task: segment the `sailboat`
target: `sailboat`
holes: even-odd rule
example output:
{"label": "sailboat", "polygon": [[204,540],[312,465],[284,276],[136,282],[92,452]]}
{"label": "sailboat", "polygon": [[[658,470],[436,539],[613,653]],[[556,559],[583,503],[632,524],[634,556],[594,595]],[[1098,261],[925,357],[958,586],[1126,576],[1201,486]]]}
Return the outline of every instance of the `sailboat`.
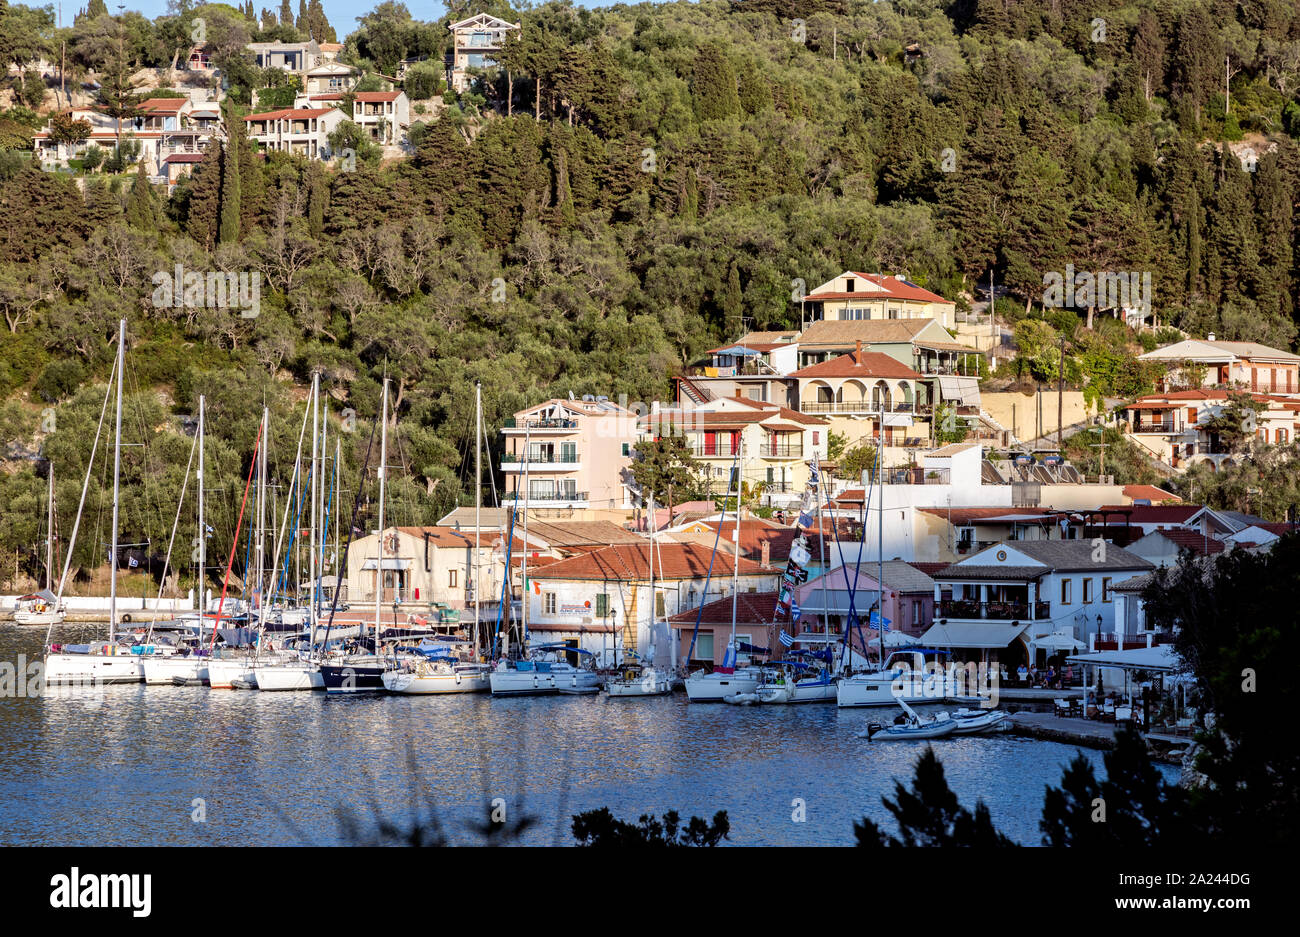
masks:
{"label": "sailboat", "polygon": [[60,624],[66,619],[64,607],[53,591],[53,586],[55,499],[54,471],[52,463],[48,463],[48,477],[46,559],[45,586],[41,591],[18,598],[13,619],[17,624],[34,626]]}
{"label": "sailboat", "polygon": [[610,697],[617,698],[658,696],[670,693],[672,689],[672,674],[656,666],[654,640],[657,633],[655,618],[658,604],[655,586],[656,533],[654,519],[654,499],[652,494],[649,500],[649,516],[651,521],[650,556],[650,606],[651,612],[650,635],[651,642],[648,648],[647,662],[624,662],[620,672],[605,682],[605,689]]}
{"label": "sailboat", "polygon": [[490,665],[480,662],[480,549],[482,492],[481,473],[482,427],[481,383],[476,381],[475,529],[473,586],[474,622],[472,639],[473,659],[468,661],[435,647],[435,653],[417,661],[408,660],[399,667],[384,670],[379,677],[382,687],[390,692],[407,695],[428,695],[481,692],[491,690]]}
{"label": "sailboat", "polygon": [[[711,672],[697,671],[686,678],[685,687],[690,702],[721,702],[732,696],[744,696],[754,693],[763,677],[763,669],[756,667],[736,667],[738,648],[735,639],[738,592],[739,553],[737,548],[733,561],[732,611],[731,635],[724,653],[723,664]],[[740,530],[744,439],[742,434],[737,448],[736,467],[733,471],[736,506],[734,541],[738,549]],[[725,522],[725,515],[719,523],[719,532]]]}
{"label": "sailboat", "polygon": [[126,319],[119,322],[119,340],[115,366],[102,410],[100,424],[90,455],[76,522],[70,540],[56,599],[56,606],[62,597],[77,536],[110,392],[116,388],[116,399],[110,568],[110,613],[107,641],[71,646],[50,643],[47,631],[44,671],[46,685],[94,685],[141,682],[144,678],[138,648],[117,644],[117,576],[120,477],[121,473],[122,392],[124,373]]}
{"label": "sailboat", "polygon": [[[319,479],[320,475],[318,460],[321,454],[319,415],[319,371],[313,375],[311,398],[305,417],[312,421],[312,446],[310,468],[310,500],[309,566],[311,586],[310,601],[308,607],[308,642],[306,648],[274,658],[259,656],[253,667],[253,676],[259,691],[297,691],[323,689],[325,685],[319,661],[313,657],[318,611],[317,599],[319,584],[317,568],[318,558],[317,552]],[[264,611],[261,632],[265,633]]]}

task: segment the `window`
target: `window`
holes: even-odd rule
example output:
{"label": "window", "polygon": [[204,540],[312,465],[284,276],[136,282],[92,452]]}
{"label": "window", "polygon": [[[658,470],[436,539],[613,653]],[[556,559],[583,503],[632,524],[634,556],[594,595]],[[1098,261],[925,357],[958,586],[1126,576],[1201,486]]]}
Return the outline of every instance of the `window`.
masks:
{"label": "window", "polygon": [[714,634],[710,631],[705,631],[701,630],[696,639],[694,659],[714,661]]}
{"label": "window", "polygon": [[656,589],[655,602],[655,615],[660,618],[666,617],[666,603],[664,594]]}
{"label": "window", "polygon": [[1082,580],[1082,602],[1086,604],[1093,602],[1093,579],[1089,577]]}
{"label": "window", "polygon": [[1069,579],[1061,579],[1061,604],[1070,604],[1072,600],[1071,595],[1071,591],[1072,581]]}
{"label": "window", "polygon": [[609,595],[601,593],[596,595],[596,617],[604,618],[609,616]]}
{"label": "window", "polygon": [[458,570],[452,568],[449,572],[449,579],[448,586],[453,589],[457,587]]}
{"label": "window", "polygon": [[1111,577],[1102,577],[1102,601],[1106,603],[1111,602]]}
{"label": "window", "polygon": [[911,620],[911,624],[916,625],[924,624],[921,619],[922,617],[922,602],[919,600],[912,600]]}
{"label": "window", "polygon": [[846,278],[846,291],[851,293],[855,291],[855,278]]}
{"label": "window", "polygon": [[551,615],[556,614],[556,594],[553,592],[545,592],[543,598],[543,604],[544,614]]}
{"label": "window", "polygon": [[622,456],[626,457],[630,456],[630,444],[625,441],[622,445]]}
{"label": "window", "polygon": [[813,431],[812,436],[812,444],[815,446],[819,444],[819,431]]}

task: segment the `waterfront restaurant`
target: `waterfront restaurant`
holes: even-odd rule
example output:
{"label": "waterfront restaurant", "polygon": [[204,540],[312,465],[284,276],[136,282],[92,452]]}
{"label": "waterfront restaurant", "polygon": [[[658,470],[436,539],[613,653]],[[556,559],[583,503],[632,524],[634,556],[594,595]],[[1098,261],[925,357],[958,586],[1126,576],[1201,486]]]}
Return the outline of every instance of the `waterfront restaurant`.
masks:
{"label": "waterfront restaurant", "polygon": [[921,637],[924,644],[951,648],[957,658],[997,661],[1013,672],[1021,662],[1042,667],[1066,646],[1089,645],[1091,635],[1114,631],[1116,607],[1113,586],[1154,568],[1146,560],[1104,541],[1014,541],[991,546],[935,573],[936,623]]}

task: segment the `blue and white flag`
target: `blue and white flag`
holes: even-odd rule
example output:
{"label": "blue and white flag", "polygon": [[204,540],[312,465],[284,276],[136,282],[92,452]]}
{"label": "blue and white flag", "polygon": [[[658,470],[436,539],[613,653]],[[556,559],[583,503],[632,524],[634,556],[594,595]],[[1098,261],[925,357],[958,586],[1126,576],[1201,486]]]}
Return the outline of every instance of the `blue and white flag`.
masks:
{"label": "blue and white flag", "polygon": [[[878,611],[871,611],[869,618],[869,628],[872,630],[881,630],[881,617]],[[888,626],[892,623],[891,619],[883,619],[884,625],[884,630],[888,630]]]}
{"label": "blue and white flag", "polygon": [[128,559],[128,568],[136,568],[139,564],[137,560],[131,555]]}
{"label": "blue and white flag", "polygon": [[792,622],[798,622],[801,615],[801,610],[796,601],[791,601],[791,618]]}
{"label": "blue and white flag", "polygon": [[788,648],[794,644],[794,638],[783,630],[781,631],[778,638],[782,645]]}

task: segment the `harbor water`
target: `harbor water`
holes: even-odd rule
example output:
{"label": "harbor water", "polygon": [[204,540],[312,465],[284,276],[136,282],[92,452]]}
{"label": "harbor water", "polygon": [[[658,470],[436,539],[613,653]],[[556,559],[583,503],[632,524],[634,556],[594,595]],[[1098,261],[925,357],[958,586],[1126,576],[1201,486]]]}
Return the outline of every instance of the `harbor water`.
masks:
{"label": "harbor water", "polygon": [[[342,819],[349,815],[364,832],[385,820],[401,826],[435,814],[452,842],[477,843],[467,824],[484,820],[492,801],[510,822],[526,815],[534,820],[518,841],[533,844],[570,844],[571,815],[603,806],[623,820],[675,810],[684,818],[727,810],[733,843],[747,845],[850,845],[854,821],[866,816],[895,831],[880,797],[893,794],[895,779],[909,784],[920,743],[870,742],[857,736],[867,725],[894,713],[839,709],[833,705],[742,707],[688,703],[683,693],[648,699],[611,699],[604,696],[493,699],[487,695],[416,697],[215,691],[202,687],[147,687],[140,684],[45,698],[0,698],[0,845],[330,845],[355,841]],[[1060,784],[1062,769],[1078,750],[1066,745],[1002,735],[935,741],[951,787],[966,807],[983,798],[997,826],[1018,842],[1036,845],[1045,786]],[[0,624],[0,661],[39,660],[44,631]],[[56,639],[76,642],[102,633],[102,629],[61,626]],[[1101,774],[1101,752],[1082,751]]]}

